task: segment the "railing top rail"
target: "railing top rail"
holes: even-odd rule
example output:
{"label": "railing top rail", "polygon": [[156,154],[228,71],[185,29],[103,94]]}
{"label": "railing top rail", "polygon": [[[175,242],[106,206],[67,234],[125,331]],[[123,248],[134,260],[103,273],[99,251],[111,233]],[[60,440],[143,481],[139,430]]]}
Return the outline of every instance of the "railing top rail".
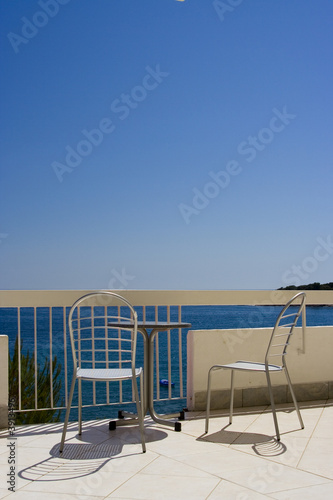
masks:
{"label": "railing top rail", "polygon": [[[133,306],[164,305],[283,305],[296,294],[295,290],[180,290],[113,290],[126,298]],[[95,290],[0,290],[0,307],[63,307],[70,306],[81,296]],[[333,305],[333,290],[306,290],[307,305]]]}

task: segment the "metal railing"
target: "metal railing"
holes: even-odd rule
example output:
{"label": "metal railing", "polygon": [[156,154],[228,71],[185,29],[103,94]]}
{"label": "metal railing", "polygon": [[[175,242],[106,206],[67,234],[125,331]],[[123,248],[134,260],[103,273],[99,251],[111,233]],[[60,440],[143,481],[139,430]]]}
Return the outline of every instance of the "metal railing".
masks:
{"label": "metal railing", "polygon": [[[67,335],[67,316],[71,305],[75,300],[89,291],[0,291],[0,311],[2,315],[2,329],[0,333],[9,336],[11,353],[17,336],[18,362],[18,398],[16,411],[65,410],[68,399],[68,387],[71,376],[71,353]],[[134,305],[143,320],[182,321],[182,305],[282,305],[294,295],[294,291],[168,291],[119,290],[121,294]],[[186,398],[186,340],[182,330],[158,333],[155,342],[155,401],[167,401],[180,400]],[[34,373],[34,404],[27,409],[24,404],[22,390],[22,376],[24,376],[22,364],[22,354],[28,350],[33,353]],[[120,387],[118,397],[110,400],[106,389],[105,399],[101,401],[101,394],[94,391],[90,394],[92,401],[86,402],[83,407],[125,404],[133,402],[133,396]],[[49,406],[42,408],[38,405],[39,394],[38,379],[41,367],[46,358],[49,363]],[[62,366],[61,376],[63,383],[61,405],[54,402],[54,374],[52,361],[55,355]],[[333,304],[333,291],[309,291],[307,295],[307,304]],[[170,381],[177,380],[176,387],[163,388],[161,393],[159,382],[162,373]]]}
{"label": "metal railing", "polygon": [[[69,392],[68,388],[72,375],[72,357],[67,329],[67,319],[69,311],[69,307],[19,307],[5,309],[11,319],[8,325],[9,342],[11,356],[13,353],[14,343],[17,338],[17,346],[18,394],[16,411],[22,411],[26,412],[48,410],[60,410],[65,409],[67,405]],[[155,387],[155,401],[180,400],[185,398],[184,377],[184,363],[185,345],[182,330],[178,329],[157,333],[155,339],[155,367],[154,371]],[[133,402],[132,386],[129,391],[124,382],[119,381],[115,399],[110,398],[108,383],[104,390],[102,382],[99,386],[96,394],[96,384],[92,384],[91,391],[86,391],[86,403],[82,407],[128,404]],[[26,407],[22,390],[22,380],[27,374],[23,371],[22,362],[23,356],[29,352],[32,356],[34,365],[34,404],[30,408]],[[171,306],[160,307],[156,306],[142,306],[136,308],[139,315],[143,320],[156,321],[161,320],[161,313],[169,323],[172,317],[181,322],[181,306],[177,307],[177,318]],[[49,405],[45,407],[39,407],[38,400],[40,399],[38,379],[45,360],[49,365]],[[61,375],[63,404],[58,404],[54,399],[54,366],[50,361],[55,357],[62,366]],[[161,391],[159,383],[160,378],[167,378],[171,381],[177,380],[176,386],[169,386]],[[143,365],[143,338],[138,354],[140,365]]]}

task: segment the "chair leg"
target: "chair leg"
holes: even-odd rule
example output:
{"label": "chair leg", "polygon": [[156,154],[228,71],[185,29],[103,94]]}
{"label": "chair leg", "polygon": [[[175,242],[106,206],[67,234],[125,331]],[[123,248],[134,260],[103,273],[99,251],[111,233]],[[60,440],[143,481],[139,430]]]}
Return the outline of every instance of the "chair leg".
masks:
{"label": "chair leg", "polygon": [[215,367],[211,367],[208,373],[207,390],[206,412],[205,431],[205,433],[208,433],[209,421],[210,407],[211,387],[211,373]]}
{"label": "chair leg", "polygon": [[274,399],[273,394],[270,377],[269,372],[267,369],[266,371],[267,384],[268,386],[269,394],[272,410],[273,418],[276,432],[277,440],[278,441],[280,441],[280,436],[277,418],[276,412]]}
{"label": "chair leg", "polygon": [[146,451],[145,439],[144,432],[144,399],[143,378],[143,374],[141,371],[140,378],[140,388],[141,402],[139,399],[139,395],[138,391],[137,380],[133,378],[133,382],[135,397],[136,405],[138,417],[140,432],[141,436],[142,448],[143,453],[147,452]]}
{"label": "chair leg", "polygon": [[139,422],[142,444],[142,448],[144,454],[146,451],[145,439],[144,430],[144,415],[145,417],[144,410],[145,406],[144,389],[144,384],[143,371],[140,376],[140,392],[141,400],[140,402],[141,418]]}
{"label": "chair leg", "polygon": [[234,370],[231,370],[231,380],[230,399],[230,407],[229,420],[229,424],[232,424],[233,413],[234,397]]}
{"label": "chair leg", "polygon": [[64,443],[67,430],[68,423],[71,407],[72,400],[75,386],[76,379],[75,372],[73,375],[71,386],[70,393],[67,406],[64,424],[63,430],[62,437],[59,450],[61,454],[62,452],[64,447]]}
{"label": "chair leg", "polygon": [[297,413],[301,428],[304,429],[304,425],[303,421],[299,408],[294,392],[289,374],[287,367],[284,364],[285,373],[289,387],[292,397],[295,408]]}
{"label": "chair leg", "polygon": [[81,435],[82,433],[82,385],[82,381],[79,377],[78,382],[78,434]]}

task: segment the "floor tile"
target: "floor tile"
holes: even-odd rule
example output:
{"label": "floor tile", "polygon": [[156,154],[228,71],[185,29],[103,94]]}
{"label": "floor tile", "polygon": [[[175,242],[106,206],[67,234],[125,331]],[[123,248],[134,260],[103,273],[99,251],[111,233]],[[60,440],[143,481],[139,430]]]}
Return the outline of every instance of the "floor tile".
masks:
{"label": "floor tile", "polygon": [[7,497],[12,496],[12,493],[7,490],[9,489],[1,488],[0,489],[0,499]]}
{"label": "floor tile", "polygon": [[[1,465],[0,468],[0,489],[8,489],[9,486],[13,486],[10,483],[8,484],[9,477],[7,476],[10,472],[9,466],[8,464],[6,465]],[[31,481],[30,479],[21,477],[19,473],[19,470],[16,468],[15,472],[14,487],[16,489],[27,486]]]}
{"label": "floor tile", "polygon": [[244,500],[263,500],[271,497],[265,495],[243,487],[225,480],[221,480],[220,482],[206,500],[219,500],[223,499]]}
{"label": "floor tile", "polygon": [[272,492],[276,492],[288,489],[297,488],[325,483],[327,479],[316,475],[301,471],[291,467],[286,466],[271,461],[267,461],[259,466],[244,469],[241,465],[238,470],[228,471],[224,471],[224,478],[235,483],[263,494],[268,494]]}
{"label": "floor tile", "polygon": [[[97,466],[96,471],[100,467],[105,467],[107,464],[107,469],[110,473],[117,472],[133,474],[137,473],[156,459],[159,456],[153,452],[149,450],[143,454],[141,450],[135,453],[127,452],[126,447],[121,455],[114,456],[109,459],[105,460],[103,458],[103,464],[101,461],[95,462]],[[69,468],[73,466],[73,462],[79,467],[87,463],[84,461],[72,461],[72,460],[67,463]],[[92,467],[95,461],[91,461],[91,465]]]}
{"label": "floor tile", "polygon": [[40,448],[25,446],[20,446],[18,441],[17,458],[17,463],[19,468],[23,468],[34,465],[38,463],[41,463],[49,461],[52,459],[53,462],[57,462],[58,465],[66,460],[61,457],[52,456],[48,448]]}
{"label": "floor tile", "polygon": [[219,482],[218,478],[212,477],[209,478],[197,477],[161,475],[155,474],[138,474],[121,486],[113,493],[106,498],[109,499],[116,498],[138,500],[150,500],[154,498],[161,500],[184,500],[184,497],[194,500],[203,500],[209,495]]}
{"label": "floor tile", "polygon": [[[20,490],[5,498],[16,500],[45,500],[46,495],[45,491],[41,492]],[[56,493],[51,492],[47,491],[47,500],[77,500],[78,498],[76,494]],[[80,500],[102,500],[105,498],[102,496],[88,495],[88,496],[80,494]]]}
{"label": "floor tile", "polygon": [[51,472],[43,477],[41,480],[36,480],[25,487],[23,491],[44,492],[44,494],[50,491],[56,491],[62,495],[63,493],[72,494],[78,496],[85,495],[89,497],[95,495],[98,491],[98,495],[105,497],[121,485],[126,482],[132,477],[132,473],[122,473],[109,470],[107,466],[96,472],[88,472],[86,476],[76,477],[63,477],[60,470],[53,473]]}
{"label": "floor tile", "polygon": [[333,424],[332,426],[333,418],[333,405],[323,409],[322,413],[319,420],[313,433],[313,437],[317,438],[333,438]]}
{"label": "floor tile", "polygon": [[153,461],[148,465],[141,471],[142,474],[161,475],[179,476],[198,477],[202,477],[204,478],[211,477],[211,474],[205,472],[197,469],[186,464],[169,458],[160,456]]}
{"label": "floor tile", "polygon": [[[276,432],[273,419],[273,415],[271,411],[261,414],[259,418],[254,421],[245,431],[251,433],[256,433],[261,434],[272,437],[276,437]],[[277,416],[280,434],[282,440],[284,433],[297,432],[302,430],[298,419],[296,411],[282,411],[277,411]],[[306,432],[309,431],[310,436],[315,424],[311,427],[310,431],[308,427]]]}
{"label": "floor tile", "polygon": [[214,448],[209,451],[203,451],[195,454],[179,456],[176,459],[200,470],[215,475],[220,478],[226,478],[226,473],[236,471],[240,469],[251,469],[265,465],[266,461],[260,458],[244,453],[227,448],[224,447]]}
{"label": "floor tile", "polygon": [[197,446],[198,442],[195,437],[173,431],[169,431],[168,439],[161,441],[153,441],[149,443],[149,448],[150,450],[172,458],[175,458],[180,455],[201,453],[202,452],[211,450],[211,444],[201,440],[200,447]]}
{"label": "floor tile", "polygon": [[298,466],[300,469],[308,471],[317,474],[322,475],[328,478],[333,480],[333,438],[312,438],[303,455],[300,461]]}
{"label": "floor tile", "polygon": [[[232,424],[229,424],[229,418],[214,418],[209,420],[209,425],[208,432],[205,437],[210,441],[217,442],[221,442],[221,444],[230,444],[234,442],[241,434],[248,431],[254,423],[259,417],[257,416],[243,415],[233,416],[233,420]],[[204,433],[204,424],[202,430]],[[264,437],[267,439],[267,436]]]}
{"label": "floor tile", "polygon": [[293,432],[292,434],[283,436],[283,440],[277,441],[274,437],[266,441],[250,442],[248,446],[246,446],[246,440],[243,433],[240,438],[241,439],[235,441],[232,446],[232,449],[241,451],[286,465],[296,467],[301,459],[310,439],[308,438],[298,437],[294,437]]}
{"label": "floor tile", "polygon": [[270,495],[270,497],[279,500],[307,500],[333,498],[333,480],[331,482],[313,486],[303,488],[291,489],[287,491],[282,491],[278,493],[274,493]]}

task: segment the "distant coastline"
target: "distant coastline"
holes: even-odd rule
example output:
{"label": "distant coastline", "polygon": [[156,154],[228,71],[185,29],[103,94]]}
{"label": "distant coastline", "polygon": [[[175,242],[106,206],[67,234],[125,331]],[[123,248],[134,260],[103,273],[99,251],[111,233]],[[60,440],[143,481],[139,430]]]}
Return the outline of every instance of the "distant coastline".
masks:
{"label": "distant coastline", "polygon": [[320,284],[319,282],[315,282],[310,284],[297,286],[293,285],[290,285],[286,287],[282,287],[277,290],[333,290],[333,282],[331,282],[324,284]]}

